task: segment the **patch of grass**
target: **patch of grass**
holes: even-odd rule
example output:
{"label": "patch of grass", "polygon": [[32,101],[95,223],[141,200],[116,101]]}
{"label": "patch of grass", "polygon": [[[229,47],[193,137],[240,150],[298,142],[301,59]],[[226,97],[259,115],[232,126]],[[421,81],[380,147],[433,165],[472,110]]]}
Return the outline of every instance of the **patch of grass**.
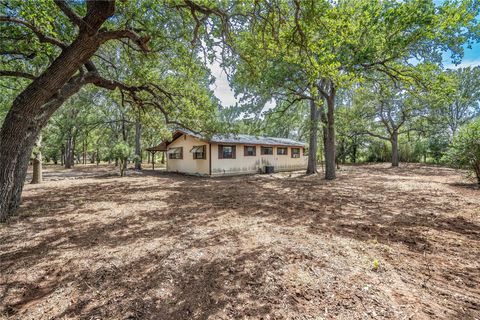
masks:
{"label": "patch of grass", "polygon": [[372,270],[374,271],[378,271],[380,267],[380,263],[378,259],[374,259],[372,262]]}

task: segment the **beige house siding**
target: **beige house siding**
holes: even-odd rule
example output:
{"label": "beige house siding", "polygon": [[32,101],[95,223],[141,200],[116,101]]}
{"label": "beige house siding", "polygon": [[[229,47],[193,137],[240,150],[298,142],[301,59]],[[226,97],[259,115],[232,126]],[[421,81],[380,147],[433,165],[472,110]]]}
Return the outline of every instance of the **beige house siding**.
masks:
{"label": "beige house siding", "polygon": [[212,144],[212,175],[226,175],[252,173],[256,173],[265,166],[268,165],[274,166],[275,171],[290,171],[306,169],[307,163],[307,158],[303,154],[303,148],[300,147],[300,158],[291,158],[291,147],[288,147],[288,155],[277,155],[277,147],[273,147],[273,155],[261,155],[261,145],[256,145],[256,156],[244,156],[244,144],[236,144],[236,159],[219,159],[218,154],[218,144]]}
{"label": "beige house siding", "polygon": [[[188,135],[183,135],[178,138],[168,145],[168,149],[173,148],[179,147],[183,147],[183,159],[170,159],[167,154],[167,171],[174,172],[179,172],[192,174],[209,175],[208,145],[209,144],[196,138]],[[194,146],[201,146],[206,144],[206,151],[207,155],[206,159],[193,159],[193,153],[189,151],[191,151]]]}
{"label": "beige house siding", "polygon": [[[303,148],[300,147],[300,158],[292,158],[292,149],[297,147],[288,147],[287,155],[277,155],[277,146],[273,146],[273,155],[261,155],[261,145],[256,145],[256,156],[244,156],[244,144],[224,144],[227,145],[235,145],[236,149],[236,155],[235,159],[223,159],[219,158],[219,144],[214,143],[210,144],[197,138],[187,135],[182,135],[168,145],[168,149],[172,148],[183,147],[183,159],[171,159],[167,156],[167,171],[193,174],[218,176],[223,175],[248,174],[256,173],[267,165],[274,166],[274,171],[290,171],[307,169],[307,157],[303,155]],[[190,152],[194,146],[201,146],[206,145],[206,159],[193,159],[193,153]],[[211,173],[209,166],[211,162]]]}

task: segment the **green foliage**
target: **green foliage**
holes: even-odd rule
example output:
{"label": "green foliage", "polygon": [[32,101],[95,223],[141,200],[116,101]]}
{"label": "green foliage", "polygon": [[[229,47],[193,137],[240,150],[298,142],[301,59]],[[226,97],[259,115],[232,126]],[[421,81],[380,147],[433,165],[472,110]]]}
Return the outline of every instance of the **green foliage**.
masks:
{"label": "green foliage", "polygon": [[469,168],[475,174],[479,184],[480,184],[480,118],[477,119],[462,127],[458,133],[454,138],[448,155],[451,164],[456,167]]}
{"label": "green foliage", "polygon": [[444,73],[446,80],[438,90],[435,90],[435,94],[432,98],[431,104],[433,108],[431,116],[438,123],[442,124],[444,130],[449,130],[450,140],[460,127],[468,122],[472,119],[480,114],[480,66],[475,67],[470,67],[453,70],[448,70]]}
{"label": "green foliage", "polygon": [[119,142],[112,148],[111,153],[112,157],[121,160],[119,163],[120,175],[121,177],[125,176],[125,172],[128,158],[131,154],[131,149],[127,143],[123,142]]}
{"label": "green foliage", "polygon": [[128,158],[129,157],[131,153],[130,146],[124,142],[120,142],[116,144],[115,145],[112,149],[112,155],[115,157],[123,160]]}
{"label": "green foliage", "polygon": [[243,59],[238,66],[236,60],[232,62],[236,64],[236,73],[233,79],[235,90],[247,94],[245,88],[253,86],[259,95],[258,103],[267,95],[287,94],[289,89],[304,91],[321,79],[330,79],[339,88],[348,87],[353,83],[364,80],[373,71],[378,71],[398,80],[421,78],[423,74],[418,66],[407,63],[412,57],[426,65],[440,62],[443,51],[447,49],[452,50],[456,59],[460,58],[463,53],[462,45],[467,41],[472,41],[478,34],[478,23],[475,17],[479,9],[473,1],[449,2],[438,5],[433,1],[346,1],[334,2],[324,1],[289,1],[255,2],[249,16],[234,35],[234,46]]}
{"label": "green foliage", "polygon": [[438,164],[442,162],[444,157],[447,153],[449,148],[449,137],[444,134],[440,133],[438,134],[432,134],[432,135],[428,137],[428,153],[433,160]]}
{"label": "green foliage", "polygon": [[[59,162],[67,138],[74,136],[77,155],[85,152],[107,161],[119,156],[111,153],[118,144],[134,146],[134,123],[138,120],[142,125],[142,146],[152,146],[167,138],[174,127],[183,126],[210,135],[215,132],[235,132],[286,137],[307,141],[310,122],[308,99],[315,99],[320,106],[323,102],[318,84],[328,78],[337,90],[336,105],[337,159],[342,162],[389,160],[390,145],[364,134],[368,131],[377,136],[386,137],[385,126],[379,120],[379,101],[401,100],[402,104],[391,103],[384,113],[412,135],[400,137],[400,156],[402,160],[417,161],[427,157],[436,162],[443,161],[447,146],[457,129],[479,114],[480,67],[441,72],[437,67],[444,51],[450,50],[456,63],[462,57],[464,43],[470,43],[479,36],[478,7],[473,0],[439,2],[433,0],[389,1],[298,1],[284,0],[262,1],[223,1],[205,0],[194,2],[214,14],[207,17],[198,12],[194,15],[183,1],[169,0],[160,3],[155,0],[136,1],[118,1],[115,15],[102,26],[113,31],[127,27],[149,38],[150,53],[144,55],[127,40],[105,42],[91,59],[103,77],[134,86],[153,84],[163,92],[154,98],[146,92],[139,92],[136,100],[127,94],[88,86],[59,109],[43,131],[42,150],[46,159]],[[58,46],[41,40],[34,32],[20,24],[0,23],[1,44],[0,64],[4,70],[41,74],[62,51]],[[0,15],[22,19],[32,24],[43,34],[68,44],[75,40],[78,30],[51,0],[12,0],[0,2]],[[237,106],[222,109],[210,88],[213,80],[206,63],[219,56],[223,57],[221,65],[230,71],[232,85],[242,102]],[[31,80],[0,77],[0,122],[2,122],[12,102]],[[82,16],[86,11],[85,1],[67,1],[73,10]],[[225,17],[222,12],[229,13],[229,28],[225,28]],[[382,93],[377,90],[379,85],[384,87]],[[423,133],[411,131],[420,128]]]}
{"label": "green foliage", "polygon": [[[365,91],[371,96],[357,105],[356,110],[337,111],[334,117],[340,117],[334,126],[337,131],[337,161],[357,161],[357,150],[370,142],[363,135],[367,132],[378,137],[389,140],[397,135],[417,128],[416,120],[425,114],[425,94],[420,88],[436,91],[443,90],[441,73],[438,67],[446,50],[453,52],[452,58],[457,61],[463,56],[463,44],[473,41],[478,37],[477,4],[473,1],[439,3],[432,0],[393,1],[300,1],[276,0],[267,2],[252,1],[242,5],[242,11],[232,32],[231,44],[238,54],[224,59],[224,63],[235,71],[232,80],[234,90],[242,100],[242,113],[257,115],[264,109],[266,102],[274,98],[277,104],[272,113],[282,112],[282,104],[292,104],[304,100],[313,100],[319,105],[326,101],[334,102],[337,109],[343,107],[342,97],[335,97],[345,89],[367,87]],[[400,85],[400,89],[390,84],[380,97],[389,100],[388,110],[378,111],[379,93],[373,89],[375,84],[389,81]],[[387,127],[379,119],[378,113],[384,113],[394,125]],[[417,153],[404,146],[403,154],[409,159],[412,154],[418,159]],[[302,128],[308,128],[308,117],[303,117]],[[360,115],[360,121],[355,120],[354,114]],[[386,134],[394,127],[395,134]],[[335,119],[323,119],[324,124]],[[386,157],[380,154],[375,160]],[[406,96],[404,90],[410,90]]]}
{"label": "green foliage", "polygon": [[[115,14],[103,24],[103,29],[118,30],[125,28],[137,31],[141,35],[149,38],[150,53],[144,54],[129,41],[125,40],[107,42],[101,46],[94,56],[90,59],[104,78],[120,81],[127,86],[139,86],[152,84],[158,89],[158,94],[152,97],[149,93],[140,92],[134,100],[126,94],[125,103],[140,107],[154,115],[159,114],[164,122],[172,127],[180,125],[204,132],[215,131],[218,126],[216,119],[218,103],[209,87],[212,81],[209,71],[202,58],[205,48],[199,45],[192,45],[192,40],[208,45],[212,45],[205,28],[206,23],[197,25],[200,12],[195,18],[189,8],[176,1],[167,1],[161,4],[154,0],[144,0],[139,2],[117,1]],[[2,70],[25,72],[36,76],[42,73],[61,52],[59,46],[44,40],[47,36],[68,46],[78,34],[78,29],[57,6],[53,1],[13,0],[0,3],[0,15],[22,20],[36,28],[41,37],[25,25],[16,23],[0,22],[0,31],[2,38],[0,45],[0,65]],[[20,78],[0,78],[0,121],[2,121],[13,100],[25,87],[31,81]],[[68,5],[77,13],[82,16],[87,12],[85,2],[68,1]],[[102,94],[105,99],[115,99],[119,104],[121,97],[117,90],[115,93]],[[221,5],[215,1],[205,1],[201,4],[209,10]],[[217,23],[217,17],[208,18],[212,31]],[[94,90],[92,86],[87,86],[88,90]]]}
{"label": "green foliage", "polygon": [[391,148],[388,143],[384,142],[385,141],[375,139],[369,142],[367,147],[366,156],[366,161],[369,162],[383,162],[390,161],[391,159]]}

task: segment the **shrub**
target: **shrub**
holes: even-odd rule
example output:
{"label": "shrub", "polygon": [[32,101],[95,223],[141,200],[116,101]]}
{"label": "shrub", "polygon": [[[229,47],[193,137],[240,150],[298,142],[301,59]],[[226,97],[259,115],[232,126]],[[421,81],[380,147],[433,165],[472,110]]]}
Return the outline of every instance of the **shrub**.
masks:
{"label": "shrub", "polygon": [[113,156],[121,160],[120,166],[120,175],[123,177],[125,174],[126,165],[126,161],[130,154],[130,147],[125,143],[122,142],[117,144],[113,147],[112,152]]}
{"label": "shrub", "polygon": [[464,168],[468,168],[472,170],[476,176],[478,182],[480,185],[480,118],[477,119],[462,127],[458,133],[454,138],[448,155],[450,163],[455,167]]}

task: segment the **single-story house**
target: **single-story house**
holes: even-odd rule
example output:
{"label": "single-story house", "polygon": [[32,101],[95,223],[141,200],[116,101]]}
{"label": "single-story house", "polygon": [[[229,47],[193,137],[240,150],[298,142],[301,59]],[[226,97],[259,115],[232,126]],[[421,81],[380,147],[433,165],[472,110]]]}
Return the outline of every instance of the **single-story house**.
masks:
{"label": "single-story house", "polygon": [[307,165],[307,158],[304,152],[304,143],[289,139],[269,137],[259,137],[248,135],[213,135],[210,139],[187,130],[176,130],[173,135],[171,141],[166,142],[167,162],[166,171],[212,176],[242,174],[263,172],[268,166],[267,170],[282,171],[290,171],[306,169]]}

